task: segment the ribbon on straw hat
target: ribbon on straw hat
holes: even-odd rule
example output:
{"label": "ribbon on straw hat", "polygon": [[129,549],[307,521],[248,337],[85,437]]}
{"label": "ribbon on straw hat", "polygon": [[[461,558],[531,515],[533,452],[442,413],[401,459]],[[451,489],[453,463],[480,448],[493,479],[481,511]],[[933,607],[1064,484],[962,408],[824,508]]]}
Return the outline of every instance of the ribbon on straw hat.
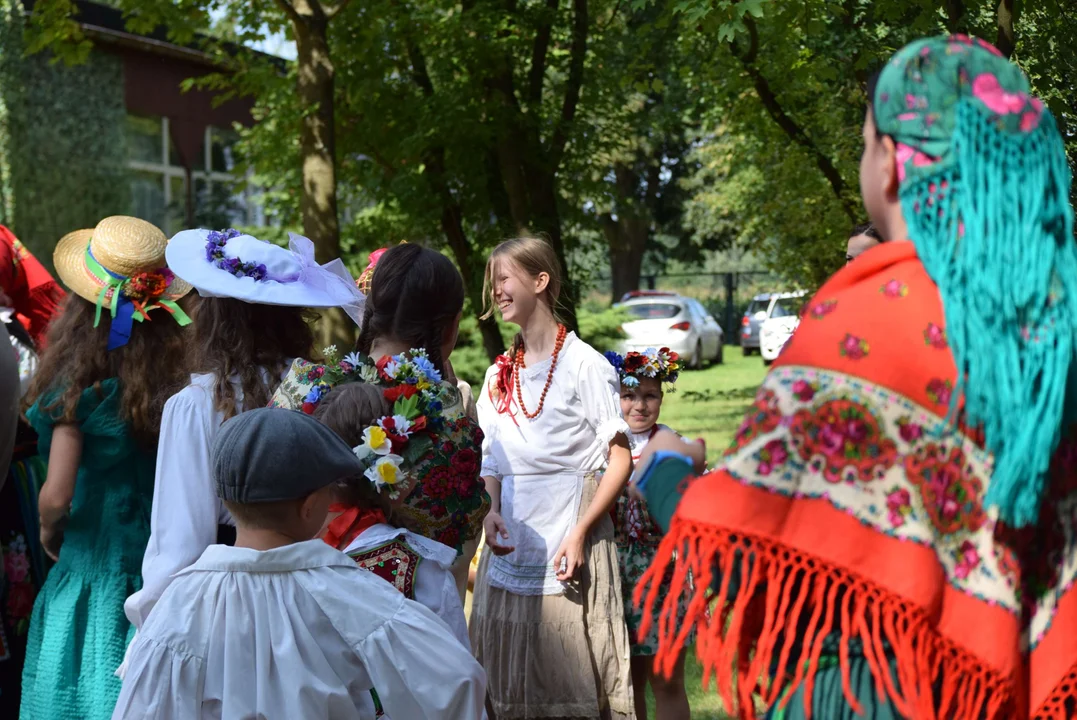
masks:
{"label": "ribbon on straw hat", "polygon": [[165,264],[165,251],[168,241],[163,232],[148,222],[133,217],[113,216],[103,220],[92,230],[79,230],[64,236],[59,242],[54,253],[54,264],[62,282],[73,292],[96,306],[94,328],[99,326],[103,309],[107,307],[112,314],[107,349],[112,350],[127,345],[135,322],[150,320],[149,311],[159,308],[169,313],[180,326],[188,326],[192,320],[175,302],[191,290],[191,286],[174,276]]}
{"label": "ribbon on straw hat", "polygon": [[[388,248],[380,248],[370,253],[367,266],[358,277],[356,284],[365,296],[369,296],[373,275],[377,264]],[[402,240],[399,244],[407,244],[407,240]]]}

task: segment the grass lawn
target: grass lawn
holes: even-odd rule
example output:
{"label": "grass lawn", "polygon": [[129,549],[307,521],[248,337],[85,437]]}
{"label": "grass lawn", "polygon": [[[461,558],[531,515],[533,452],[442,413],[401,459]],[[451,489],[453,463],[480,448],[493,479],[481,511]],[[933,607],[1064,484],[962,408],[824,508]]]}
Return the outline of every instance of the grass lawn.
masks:
{"label": "grass lawn", "polygon": [[[703,437],[707,445],[709,464],[714,465],[729,445],[766,372],[760,356],[743,357],[739,348],[727,346],[725,350],[725,363],[699,371],[690,371],[682,373],[677,383],[677,392],[665,395],[660,421],[689,438]],[[702,672],[693,648],[688,651],[686,663],[686,686],[694,720],[732,720],[732,716],[725,714],[713,685],[705,692],[701,686]],[[649,719],[655,720],[653,698],[649,698]]]}

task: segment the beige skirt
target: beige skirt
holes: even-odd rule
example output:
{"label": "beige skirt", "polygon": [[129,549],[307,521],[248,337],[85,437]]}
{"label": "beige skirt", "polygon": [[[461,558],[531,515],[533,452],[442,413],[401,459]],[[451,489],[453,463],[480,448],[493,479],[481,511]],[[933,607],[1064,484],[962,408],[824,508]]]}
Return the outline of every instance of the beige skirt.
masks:
{"label": "beige skirt", "polygon": [[[494,720],[514,720],[526,718],[566,718],[585,720],[631,720],[634,716],[630,671],[630,645],[624,617],[617,557],[611,518],[606,512],[591,530],[585,549],[586,557],[578,579],[568,586],[564,595],[521,596],[489,585],[485,579],[490,553],[484,551],[479,562],[470,627],[470,637],[474,654],[487,673],[489,698]],[[583,515],[597,488],[597,474],[589,474],[585,480],[579,516]]]}

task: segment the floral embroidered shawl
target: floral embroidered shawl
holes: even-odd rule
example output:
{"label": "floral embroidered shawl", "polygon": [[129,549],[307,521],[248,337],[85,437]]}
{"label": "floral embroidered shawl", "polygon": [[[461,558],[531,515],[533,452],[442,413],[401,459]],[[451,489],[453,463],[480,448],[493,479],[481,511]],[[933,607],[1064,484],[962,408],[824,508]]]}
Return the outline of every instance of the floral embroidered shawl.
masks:
{"label": "floral embroidered shawl", "polygon": [[[849,642],[860,640],[880,696],[890,697],[901,713],[913,718],[1064,718],[1077,693],[1077,435],[1068,427],[1054,461],[1039,523],[1015,531],[982,502],[992,478],[993,457],[983,449],[982,433],[970,433],[947,418],[957,378],[940,295],[910,242],[893,242],[872,249],[834,276],[811,301],[801,326],[765,380],[721,468],[688,485],[655,561],[635,593],[659,624],[659,665],[669,673],[689,632],[698,626],[697,651],[726,702],[752,717],[754,694],[774,706],[787,690],[805,682],[808,700],[826,635],[839,634],[845,698],[856,709],[849,682]],[[659,616],[655,604],[663,579],[671,568],[673,578]],[[676,609],[683,596],[690,599],[688,620],[678,627]],[[888,672],[887,654],[896,659],[897,677]]]}

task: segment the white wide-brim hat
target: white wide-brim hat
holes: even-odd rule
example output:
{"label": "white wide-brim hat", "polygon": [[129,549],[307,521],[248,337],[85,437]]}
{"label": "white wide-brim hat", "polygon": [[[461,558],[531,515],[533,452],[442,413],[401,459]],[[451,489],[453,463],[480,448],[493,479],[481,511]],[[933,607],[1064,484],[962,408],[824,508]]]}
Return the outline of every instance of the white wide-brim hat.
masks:
{"label": "white wide-brim hat", "polygon": [[[360,326],[365,298],[340,258],[320,266],[315,260],[313,242],[307,238],[290,233],[289,250],[247,235],[233,235],[235,231],[219,233],[204,229],[180,231],[168,244],[166,251],[167,264],[174,274],[194,287],[202,296],[232,298],[254,304],[317,308],[340,307]],[[222,266],[222,259],[243,266],[234,271]],[[211,249],[211,232],[217,245]],[[243,269],[258,268],[254,272]]]}

